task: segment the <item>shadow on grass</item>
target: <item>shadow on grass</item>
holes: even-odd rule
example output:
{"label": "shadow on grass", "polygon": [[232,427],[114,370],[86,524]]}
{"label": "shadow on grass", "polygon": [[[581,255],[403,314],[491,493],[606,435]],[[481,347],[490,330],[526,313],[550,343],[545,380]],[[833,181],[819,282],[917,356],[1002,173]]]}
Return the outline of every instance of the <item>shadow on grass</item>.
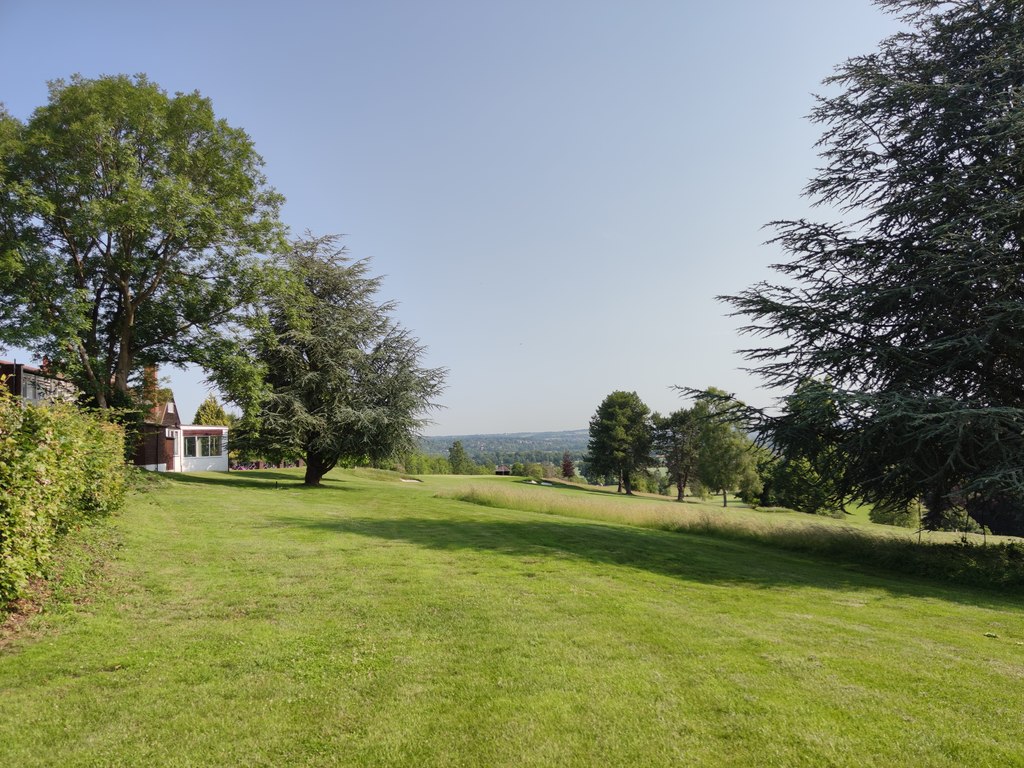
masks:
{"label": "shadow on grass", "polygon": [[[735,497],[730,497],[728,506],[721,505],[719,496],[701,499],[693,496],[685,497],[681,503],[674,496],[666,496],[661,494],[636,492],[632,495],[628,495],[611,490],[613,486],[603,486],[583,485],[554,478],[549,478],[542,481],[557,490],[575,491],[581,493],[599,496],[603,498],[634,499],[638,501],[645,501],[685,505],[714,506],[718,508],[733,509],[752,509],[754,508]],[[532,485],[524,482],[515,485]]]}
{"label": "shadow on grass", "polygon": [[304,485],[302,474],[292,470],[254,470],[250,471],[242,471],[199,473],[167,473],[167,480],[180,483],[251,489],[278,490],[300,490],[313,492],[327,488],[334,490],[351,490],[344,486],[344,481],[337,478],[323,478],[321,488]]}
{"label": "shadow on grass", "polygon": [[422,518],[383,519],[363,517],[280,517],[275,525],[302,527],[408,543],[443,551],[473,550],[494,552],[516,557],[557,558],[567,556],[598,564],[633,569],[691,581],[713,584],[741,584],[758,587],[801,586],[839,590],[876,589],[899,595],[933,598],[1000,609],[1021,608],[1020,599],[970,587],[950,587],[913,577],[898,577],[852,566],[846,566],[808,555],[780,551],[764,545],[646,529],[581,522],[464,519],[458,520]]}

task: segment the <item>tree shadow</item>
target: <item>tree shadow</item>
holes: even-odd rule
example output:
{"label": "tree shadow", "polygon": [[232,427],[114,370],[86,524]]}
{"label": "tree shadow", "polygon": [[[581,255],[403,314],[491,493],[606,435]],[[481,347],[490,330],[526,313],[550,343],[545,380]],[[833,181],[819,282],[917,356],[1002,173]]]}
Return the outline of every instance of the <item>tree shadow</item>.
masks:
{"label": "tree shadow", "polygon": [[711,584],[739,584],[761,588],[804,586],[842,591],[874,589],[902,596],[923,597],[1003,610],[1023,607],[1020,598],[975,588],[951,586],[915,577],[903,577],[868,567],[840,564],[802,553],[794,553],[751,542],[737,542],[711,537],[597,523],[550,520],[514,520],[470,518],[457,520],[420,517],[390,519],[333,516],[329,517],[280,517],[270,525],[302,527],[408,543],[441,551],[471,550],[497,552],[511,557],[550,558],[571,557],[598,564],[639,570],[683,580]]}
{"label": "tree shadow", "polygon": [[180,483],[252,489],[275,490],[297,490],[313,492],[329,487],[332,491],[341,490],[352,490],[345,487],[343,480],[336,478],[325,478],[321,481],[323,487],[319,488],[305,485],[302,476],[293,470],[248,470],[242,471],[199,473],[167,473],[166,478],[171,481]]}
{"label": "tree shadow", "polygon": [[[555,478],[546,478],[543,482],[548,483],[557,490],[575,491],[581,493],[595,495],[606,498],[631,499],[653,502],[687,505],[693,505],[708,506],[708,500],[695,497],[686,497],[681,503],[673,496],[665,496],[660,494],[636,492],[632,495],[606,490],[612,486],[602,486],[582,485]],[[752,509],[751,506],[734,497],[730,497],[728,507],[722,507],[716,502],[714,506],[728,509]],[[717,497],[714,501],[718,501],[721,497]],[[528,485],[530,483],[519,483]]]}

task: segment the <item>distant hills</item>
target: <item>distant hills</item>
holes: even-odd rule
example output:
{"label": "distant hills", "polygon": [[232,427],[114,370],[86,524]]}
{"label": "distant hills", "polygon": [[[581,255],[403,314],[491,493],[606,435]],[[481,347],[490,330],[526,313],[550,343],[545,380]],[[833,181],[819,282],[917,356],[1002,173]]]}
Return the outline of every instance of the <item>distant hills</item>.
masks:
{"label": "distant hills", "polygon": [[567,450],[576,461],[586,453],[589,437],[589,429],[580,429],[567,431],[435,436],[420,438],[420,446],[424,454],[446,455],[453,442],[457,440],[461,442],[466,453],[477,463],[509,464],[517,462],[544,462],[559,463]]}

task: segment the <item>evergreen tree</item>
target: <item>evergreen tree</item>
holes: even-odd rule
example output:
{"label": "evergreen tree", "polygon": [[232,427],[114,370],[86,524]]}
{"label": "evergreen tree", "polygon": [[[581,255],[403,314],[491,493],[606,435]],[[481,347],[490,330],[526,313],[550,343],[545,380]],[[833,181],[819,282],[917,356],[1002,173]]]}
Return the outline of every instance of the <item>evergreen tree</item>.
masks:
{"label": "evergreen tree", "polygon": [[391,319],[392,303],[376,301],[380,278],[367,277],[367,261],[351,262],[332,236],[299,240],[277,262],[276,282],[268,280],[267,295],[247,337],[221,353],[212,379],[244,409],[235,443],[265,455],[306,460],[305,484],[318,486],[323,475],[340,462],[363,461],[378,463],[414,450],[417,432],[424,423],[423,415],[434,407],[433,398],[443,390],[444,369],[424,368],[421,363],[424,350],[415,337]]}
{"label": "evergreen tree", "polygon": [[663,457],[668,477],[677,489],[677,501],[683,502],[686,487],[696,467],[699,456],[699,441],[701,433],[701,416],[699,411],[706,410],[706,405],[699,403],[692,409],[680,409],[664,417],[657,413],[653,414],[653,446]]}
{"label": "evergreen tree", "polygon": [[465,451],[461,441],[456,440],[452,444],[448,452],[448,459],[452,474],[473,474],[475,469],[474,463],[470,460]]}
{"label": "evergreen tree", "polygon": [[571,456],[568,451],[564,451],[562,456],[561,471],[562,477],[566,479],[572,479],[575,475],[575,470],[574,463]]}
{"label": "evergreen tree", "polygon": [[[769,386],[792,390],[807,380],[831,383],[805,394],[806,412],[817,415],[834,408],[831,445],[840,493],[852,492],[876,504],[904,507],[921,497],[927,506],[926,524],[938,525],[950,508],[962,504],[975,519],[999,533],[1024,535],[1024,254],[1024,196],[1022,94],[1024,87],[1024,13],[1019,2],[938,2],[934,0],[876,0],[883,9],[900,15],[908,28],[882,42],[877,52],[847,60],[826,83],[841,92],[819,99],[811,118],[823,126],[821,171],[807,186],[808,195],[840,210],[837,223],[777,222],[777,242],[792,259],[775,267],[786,279],[778,284],[763,283],[727,300],[751,321],[746,332],[775,338],[773,344],[745,351]],[[785,443],[799,420],[766,419],[762,426],[768,439]],[[819,453],[812,440],[803,452],[814,463]]]}
{"label": "evergreen tree", "polygon": [[214,395],[210,394],[201,404],[198,408],[194,417],[192,423],[196,425],[208,425],[223,426],[229,424],[230,418]]}
{"label": "evergreen tree", "polygon": [[609,474],[618,477],[618,491],[632,496],[632,474],[652,464],[650,453],[652,436],[648,408],[635,392],[615,391],[605,398],[590,422],[589,461],[593,472],[599,475]]}

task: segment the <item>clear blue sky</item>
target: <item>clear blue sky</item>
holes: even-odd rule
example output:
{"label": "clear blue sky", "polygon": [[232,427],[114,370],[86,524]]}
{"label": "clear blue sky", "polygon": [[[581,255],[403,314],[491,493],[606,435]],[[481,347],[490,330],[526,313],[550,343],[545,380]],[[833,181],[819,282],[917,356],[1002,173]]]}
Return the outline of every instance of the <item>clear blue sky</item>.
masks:
{"label": "clear blue sky", "polygon": [[[815,169],[818,130],[805,119],[822,78],[846,57],[868,52],[897,25],[866,0],[738,0],[718,3],[701,0],[312,1],[116,2],[109,0],[0,0],[0,100],[21,120],[46,101],[46,81],[70,76],[144,72],[169,92],[197,90],[212,100],[217,115],[248,132],[264,159],[269,182],[287,198],[283,216],[293,232],[345,233],[353,256],[371,258],[374,272],[387,275],[382,297],[400,301],[397,317],[429,347],[428,364],[449,367],[448,389],[430,435],[581,429],[609,391],[634,389],[654,409],[666,412],[683,404],[670,385],[719,386],[761,406],[772,399],[741,366],[739,324],[713,296],[737,292],[763,278],[781,253],[765,245],[767,221],[809,214],[800,190]],[[205,394],[201,372],[166,369],[181,410],[188,419]]]}

